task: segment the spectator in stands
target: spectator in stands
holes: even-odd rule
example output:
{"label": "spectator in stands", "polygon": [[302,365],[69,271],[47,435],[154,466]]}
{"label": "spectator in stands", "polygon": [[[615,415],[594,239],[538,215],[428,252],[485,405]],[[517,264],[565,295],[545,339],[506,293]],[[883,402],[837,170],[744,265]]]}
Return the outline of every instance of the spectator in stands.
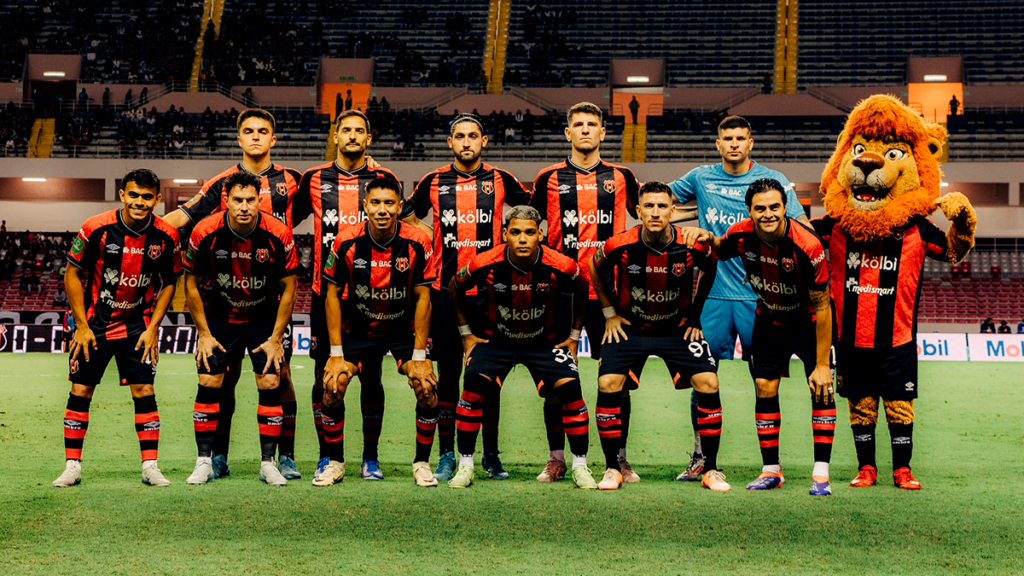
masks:
{"label": "spectator in stands", "polygon": [[1017,333],[1020,334],[1024,334],[1024,319],[1022,319],[1017,325]]}
{"label": "spectator in stands", "polygon": [[504,130],[504,144],[513,144],[515,141],[515,129],[510,125]]}
{"label": "spectator in stands", "polygon": [[101,99],[101,104],[103,108],[109,108],[111,101],[111,94],[109,86],[104,89]]}
{"label": "spectator in stands", "polygon": [[628,106],[632,117],[632,122],[634,125],[638,124],[638,114],[640,107],[640,105],[635,95],[634,95]]}
{"label": "spectator in stands", "polygon": [[353,99],[351,90],[346,90],[346,96],[344,102],[344,109],[347,111],[353,109]]}
{"label": "spectator in stands", "polygon": [[954,94],[949,102],[949,113],[954,116],[958,114],[959,106],[960,108],[960,103],[957,98],[955,94]]}
{"label": "spectator in stands", "polygon": [[1011,334],[1011,329],[1006,320],[1002,320],[998,328],[997,332],[1000,334]]}
{"label": "spectator in stands", "polygon": [[33,269],[22,275],[20,290],[23,294],[28,294],[34,291],[37,292],[41,292],[41,285],[39,277]]}
{"label": "spectator in stands", "polygon": [[90,98],[84,86],[80,91],[78,98],[78,102],[79,106],[83,107],[87,107],[89,103]]}
{"label": "spectator in stands", "polygon": [[0,236],[4,235],[7,233],[6,220],[2,220],[1,222],[0,220]]}
{"label": "spectator in stands", "polygon": [[124,106],[127,108],[131,108],[133,104],[134,98],[133,89],[129,88],[125,95],[124,102]]}
{"label": "spectator in stands", "polygon": [[988,317],[981,323],[980,332],[983,333],[996,333],[995,326],[992,317]]}
{"label": "spectator in stands", "polygon": [[62,286],[59,286],[53,298],[52,303],[53,308],[58,309],[62,309],[67,308],[68,304],[67,294]]}
{"label": "spectator in stands", "polygon": [[252,87],[250,86],[242,93],[243,105],[247,108],[253,107],[254,95]]}
{"label": "spectator in stands", "polygon": [[145,106],[148,102],[148,86],[144,86],[141,91],[139,97],[139,106]]}

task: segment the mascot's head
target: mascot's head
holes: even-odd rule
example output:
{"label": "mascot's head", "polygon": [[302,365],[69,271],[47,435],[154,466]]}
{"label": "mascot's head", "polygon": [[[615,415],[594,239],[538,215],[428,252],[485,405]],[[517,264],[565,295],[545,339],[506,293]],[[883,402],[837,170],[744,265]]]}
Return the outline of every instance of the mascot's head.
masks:
{"label": "mascot's head", "polygon": [[886,95],[874,95],[860,102],[851,113],[839,138],[837,146],[824,171],[820,188],[826,212],[840,223],[855,240],[864,241],[890,236],[893,230],[905,224],[914,216],[927,216],[935,210],[934,200],[939,197],[941,174],[937,158],[947,137],[946,129],[936,124],[927,124],[910,108],[894,97]]}

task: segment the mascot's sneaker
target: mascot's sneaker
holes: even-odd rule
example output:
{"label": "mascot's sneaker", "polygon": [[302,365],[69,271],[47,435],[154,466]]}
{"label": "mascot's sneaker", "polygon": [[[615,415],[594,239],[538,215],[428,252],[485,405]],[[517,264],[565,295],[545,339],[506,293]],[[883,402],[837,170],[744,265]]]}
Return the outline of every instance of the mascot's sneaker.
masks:
{"label": "mascot's sneaker", "polygon": [[812,485],[810,489],[809,494],[813,496],[828,496],[832,494],[830,483],[828,477],[818,476],[812,476]]}
{"label": "mascot's sneaker", "polygon": [[922,487],[920,483],[914,478],[909,467],[901,467],[893,472],[893,477],[895,486],[904,490],[920,490]]}
{"label": "mascot's sneaker", "polygon": [[539,482],[554,482],[564,478],[567,471],[566,463],[562,460],[552,457],[546,464],[541,474],[536,477]]}
{"label": "mascot's sneaker", "polygon": [[704,469],[704,465],[705,461],[703,455],[698,453],[693,453],[690,461],[686,469],[676,477],[676,481],[680,481],[684,482],[691,481],[699,481]]}
{"label": "mascot's sneaker", "polygon": [[618,490],[621,486],[623,482],[623,476],[620,471],[608,467],[604,473],[602,480],[597,485],[598,489],[603,490]]}
{"label": "mascot's sneaker", "polygon": [[746,487],[747,490],[757,491],[781,488],[784,482],[784,478],[781,472],[777,473],[773,472],[762,472],[755,480],[749,483]]}
{"label": "mascot's sneaker", "polygon": [[877,471],[876,467],[869,465],[865,465],[860,468],[857,477],[850,482],[851,487],[869,487],[874,485],[877,480]]}
{"label": "mascot's sneaker", "polygon": [[415,462],[412,467],[414,480],[417,486],[424,487],[434,487],[438,486],[438,482],[434,477],[428,463],[420,461],[422,462]]}
{"label": "mascot's sneaker", "polygon": [[628,461],[624,457],[617,460],[619,464],[623,482],[628,483],[637,483],[641,481],[640,477],[632,468]]}
{"label": "mascot's sneaker", "polygon": [[720,470],[712,470],[703,474],[701,481],[703,487],[716,492],[726,492],[730,490],[731,486],[726,481],[725,475]]}
{"label": "mascot's sneaker", "polygon": [[73,486],[79,484],[81,480],[81,464],[79,460],[66,460],[66,469],[59,477],[52,482],[52,486],[61,488]]}

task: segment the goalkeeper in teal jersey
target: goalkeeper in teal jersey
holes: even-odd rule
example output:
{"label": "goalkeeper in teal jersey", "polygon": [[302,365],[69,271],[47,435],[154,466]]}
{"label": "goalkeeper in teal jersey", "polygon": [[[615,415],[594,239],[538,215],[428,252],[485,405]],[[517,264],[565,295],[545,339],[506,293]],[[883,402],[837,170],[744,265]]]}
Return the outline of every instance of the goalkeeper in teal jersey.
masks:
{"label": "goalkeeper in teal jersey", "polygon": [[[754,162],[749,157],[753,144],[749,122],[740,116],[729,116],[719,124],[716,145],[722,159],[722,163],[699,166],[669,184],[673,194],[682,205],[696,200],[696,209],[678,208],[674,222],[697,218],[701,228],[721,237],[732,224],[749,217],[745,202],[745,194],[750,184],[761,178],[773,178],[785,187],[787,215],[810,225],[795,194],[793,186],[783,174]],[[719,262],[715,281],[704,307],[701,320],[704,335],[716,359],[733,359],[737,335],[744,351],[749,350],[755,315],[756,297],[752,289],[744,283],[745,274],[742,261],[738,258]],[[676,479],[682,481],[698,481],[703,469],[703,457],[695,427],[695,449],[689,467]],[[691,410],[697,410],[694,402]],[[696,415],[692,417],[696,427]]]}

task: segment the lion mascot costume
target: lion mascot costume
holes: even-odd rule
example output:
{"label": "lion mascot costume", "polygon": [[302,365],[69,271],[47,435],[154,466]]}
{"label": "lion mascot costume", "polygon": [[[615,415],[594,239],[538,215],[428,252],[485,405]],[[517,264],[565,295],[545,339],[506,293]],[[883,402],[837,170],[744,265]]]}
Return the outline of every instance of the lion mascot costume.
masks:
{"label": "lion mascot costume", "polygon": [[[901,489],[921,489],[910,468],[914,416],[913,403],[918,394],[917,349],[917,312],[925,257],[958,264],[974,246],[976,215],[965,195],[955,192],[940,196],[941,174],[938,159],[948,134],[941,125],[925,123],[914,111],[893,96],[876,95],[863,100],[851,112],[823,174],[820,188],[827,216],[812,222],[828,250],[837,337],[835,346],[838,393],[848,400],[860,474],[850,484],[856,487],[872,486],[878,477],[875,456],[875,430],[881,397],[891,436],[894,484]],[[939,207],[952,225],[946,233],[926,218]]]}

